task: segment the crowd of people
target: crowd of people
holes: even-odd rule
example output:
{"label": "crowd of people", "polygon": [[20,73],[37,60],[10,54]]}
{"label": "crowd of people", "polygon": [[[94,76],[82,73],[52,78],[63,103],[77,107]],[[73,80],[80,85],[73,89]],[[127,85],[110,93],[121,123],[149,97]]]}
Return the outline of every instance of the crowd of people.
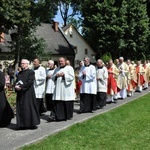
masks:
{"label": "crowd of people", "polygon": [[[134,61],[128,60],[125,62],[123,56],[115,60],[115,63],[111,58],[106,64],[100,59],[97,60],[96,64],[91,64],[89,56],[85,58],[79,62],[79,67],[75,69],[70,65],[70,61],[65,59],[64,57],[60,57],[58,61],[59,65],[60,66],[56,67],[53,60],[49,60],[48,64],[46,69],[42,66],[40,60],[37,58],[33,60],[34,69],[29,69],[29,62],[26,58],[21,60],[21,70],[18,72],[14,87],[17,95],[16,100],[16,111],[17,127],[20,129],[36,129],[38,124],[40,124],[40,116],[47,111],[50,111],[49,117],[47,119],[48,122],[55,121],[61,121],[71,119],[73,118],[74,104],[75,99],[79,99],[80,107],[78,114],[96,111],[98,109],[102,109],[108,104],[113,103],[117,103],[117,99],[124,99],[128,96],[133,96],[135,92],[142,92],[142,90],[146,90],[148,88],[150,77],[150,63],[147,61],[134,63]],[[13,117],[12,109],[9,106],[9,110],[7,114],[9,120],[7,124],[8,125]],[[5,118],[3,115],[4,105],[2,109],[0,104],[0,124],[5,121],[1,118]],[[0,80],[0,85],[3,90],[4,95],[4,84]],[[5,97],[5,103],[9,104]]]}

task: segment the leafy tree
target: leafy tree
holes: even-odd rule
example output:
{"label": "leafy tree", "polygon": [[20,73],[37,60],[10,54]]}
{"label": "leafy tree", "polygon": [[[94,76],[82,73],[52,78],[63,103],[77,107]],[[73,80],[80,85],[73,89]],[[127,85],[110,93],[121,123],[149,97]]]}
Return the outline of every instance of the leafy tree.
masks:
{"label": "leafy tree", "polygon": [[58,8],[57,5],[56,1],[52,0],[31,0],[31,4],[32,6],[30,10],[32,18],[35,22],[39,24],[41,22],[50,23],[52,22],[52,18],[54,18],[54,17],[57,13]]}
{"label": "leafy tree", "polygon": [[83,28],[84,34],[86,39],[90,44],[97,52],[98,54],[98,58],[101,54],[101,56],[106,52],[111,52],[116,51],[116,48],[118,43],[116,43],[116,39],[121,31],[120,27],[117,24],[117,22],[118,18],[116,14],[117,10],[115,6],[114,8],[115,1],[114,0],[110,1],[109,0],[103,1],[96,1],[96,3],[93,3],[93,0],[90,1],[86,0],[83,6],[83,11],[82,9],[84,19],[83,24]]}
{"label": "leafy tree", "polygon": [[68,25],[67,24],[67,22],[69,18],[73,18],[75,15],[79,15],[80,13],[80,8],[82,1],[80,0],[58,0],[58,7],[62,18],[64,22],[64,26]]}
{"label": "leafy tree", "polygon": [[67,20],[67,24],[71,24],[75,26],[78,31],[79,29],[82,25],[82,23],[83,19],[79,17],[78,20],[74,18],[70,18]]}
{"label": "leafy tree", "polygon": [[[21,44],[20,45],[21,52],[20,50],[20,61],[23,58],[25,58],[31,61],[36,57],[40,57],[44,55],[44,50],[46,46],[45,41],[43,38],[39,38],[35,35],[33,31],[28,32],[30,33],[22,33],[22,36],[20,40]],[[11,42],[11,46],[10,48],[12,49],[12,53],[13,52],[17,51],[14,49],[16,48],[15,43],[16,43],[15,40]]]}
{"label": "leafy tree", "polygon": [[125,37],[124,37],[126,44],[126,51],[127,52],[123,53],[129,55],[127,56],[134,59],[134,56],[136,56],[138,60],[144,57],[148,54],[148,47],[149,43],[148,38],[150,34],[149,29],[149,19],[147,15],[146,6],[146,5],[143,0],[135,1],[137,0],[130,0],[132,1],[128,2],[127,15],[127,21],[128,27],[126,31]]}
{"label": "leafy tree", "polygon": [[[35,55],[40,54],[40,52],[42,56],[42,50],[44,50],[44,43],[43,39],[39,39],[35,37],[34,32],[36,28],[36,26],[40,24],[40,22],[50,22],[51,18],[53,18],[55,13],[56,13],[57,7],[53,2],[52,0],[6,0],[8,1],[2,0],[0,3],[0,18],[2,23],[0,25],[0,32],[6,31],[6,29],[11,29],[16,28],[18,32],[11,34],[13,40],[11,48],[15,54],[15,59],[16,69],[21,58],[21,56],[28,57],[28,59],[35,57]],[[31,52],[32,49],[32,54]]]}
{"label": "leafy tree", "polygon": [[83,5],[82,6],[82,15],[84,19],[83,24],[83,32],[84,36],[93,48],[98,53],[98,57],[101,56],[107,52],[111,54],[113,58],[116,58],[122,55],[122,56],[126,57],[133,58],[133,56],[137,56],[139,58],[146,54],[147,54],[148,46],[149,29],[148,25],[149,25],[146,9],[146,5],[143,0],[135,1],[137,0],[130,0],[130,2],[126,0],[117,1],[113,0],[99,0],[101,1],[93,0],[85,0]]}

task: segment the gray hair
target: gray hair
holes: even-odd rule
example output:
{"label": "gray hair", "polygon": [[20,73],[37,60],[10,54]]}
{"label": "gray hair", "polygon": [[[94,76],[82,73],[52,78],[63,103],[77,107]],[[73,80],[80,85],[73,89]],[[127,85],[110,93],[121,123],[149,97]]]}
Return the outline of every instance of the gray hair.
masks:
{"label": "gray hair", "polygon": [[124,60],[124,58],[123,57],[119,57],[119,60]]}
{"label": "gray hair", "polygon": [[49,60],[48,63],[53,64],[54,64],[54,61],[53,60]]}
{"label": "gray hair", "polygon": [[85,56],[84,59],[86,59],[90,61],[90,58],[87,56]]}
{"label": "gray hair", "polygon": [[29,60],[25,59],[22,59],[21,62],[23,61],[29,65]]}

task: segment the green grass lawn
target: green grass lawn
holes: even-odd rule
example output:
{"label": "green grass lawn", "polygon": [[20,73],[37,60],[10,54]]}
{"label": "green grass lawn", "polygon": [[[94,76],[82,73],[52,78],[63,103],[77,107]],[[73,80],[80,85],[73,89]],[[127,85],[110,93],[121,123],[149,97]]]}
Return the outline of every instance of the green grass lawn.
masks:
{"label": "green grass lawn", "polygon": [[107,113],[102,114],[82,123],[76,124],[66,130],[60,132],[32,145],[23,147],[22,150],[149,150],[150,148],[150,94],[147,95],[125,105],[115,109]]}

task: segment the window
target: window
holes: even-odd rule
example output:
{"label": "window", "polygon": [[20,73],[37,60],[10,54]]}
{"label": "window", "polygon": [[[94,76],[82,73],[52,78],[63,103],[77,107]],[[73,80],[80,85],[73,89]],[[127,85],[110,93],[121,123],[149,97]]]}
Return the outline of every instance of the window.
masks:
{"label": "window", "polygon": [[89,54],[88,53],[88,49],[85,49],[85,55]]}

